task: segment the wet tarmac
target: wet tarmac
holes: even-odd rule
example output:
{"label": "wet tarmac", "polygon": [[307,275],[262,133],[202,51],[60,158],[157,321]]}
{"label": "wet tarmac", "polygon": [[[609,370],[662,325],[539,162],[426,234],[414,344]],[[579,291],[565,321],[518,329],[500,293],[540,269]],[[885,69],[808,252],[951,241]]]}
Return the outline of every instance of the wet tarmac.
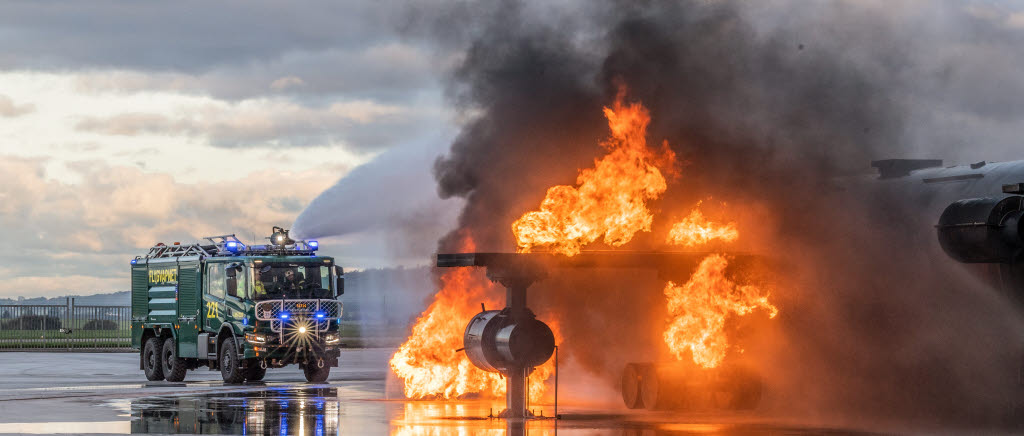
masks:
{"label": "wet tarmac", "polygon": [[706,419],[670,419],[672,414],[600,414],[573,412],[563,414],[559,421],[549,418],[516,423],[487,417],[498,404],[484,401],[447,402],[425,401],[389,401],[369,398],[365,395],[383,386],[379,383],[358,383],[352,386],[317,385],[297,387],[269,386],[230,392],[194,394],[180,394],[107,401],[105,406],[122,411],[121,420],[53,423],[16,423],[0,424],[0,433],[13,432],[40,433],[181,434],[333,435],[350,434],[408,435],[554,435],[560,432],[566,435],[653,436],[708,434],[723,435],[789,435],[866,434],[849,430],[791,427],[750,423],[714,423]]}
{"label": "wet tarmac", "polygon": [[500,401],[411,401],[387,398],[386,361],[392,350],[346,350],[342,356],[342,368],[335,368],[327,384],[306,384],[300,370],[290,368],[269,371],[266,383],[227,385],[220,381],[219,373],[202,370],[190,372],[186,383],[145,383],[134,354],[0,353],[0,405],[0,433],[63,434],[258,434],[337,435],[581,435],[650,436],[707,434],[726,435],[792,435],[869,434],[852,430],[772,423],[747,415],[683,415],[667,412],[639,412],[567,405],[560,409],[561,420],[550,419],[555,410],[549,405],[533,407],[534,413],[547,417],[518,423],[487,417],[504,407]]}

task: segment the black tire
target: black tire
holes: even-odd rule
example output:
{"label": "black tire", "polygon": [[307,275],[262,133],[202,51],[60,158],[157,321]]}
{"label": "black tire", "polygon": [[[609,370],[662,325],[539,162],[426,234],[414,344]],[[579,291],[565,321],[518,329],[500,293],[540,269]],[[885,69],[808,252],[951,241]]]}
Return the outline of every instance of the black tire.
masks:
{"label": "black tire", "polygon": [[179,382],[184,380],[186,375],[187,369],[185,359],[178,357],[175,351],[175,344],[173,338],[169,338],[164,341],[161,353],[162,371],[167,381],[174,382]]}
{"label": "black tire", "polygon": [[142,353],[143,366],[146,377],[149,381],[159,381],[164,379],[161,360],[161,341],[157,337],[152,337],[147,340],[144,346]]}
{"label": "black tire", "polygon": [[245,373],[240,366],[240,361],[238,357],[237,347],[234,338],[227,338],[221,343],[219,361],[221,373],[225,383],[236,384],[242,383],[245,379]]}
{"label": "black tire", "polygon": [[641,395],[639,373],[640,375],[640,364],[634,363],[627,363],[624,369],[621,379],[621,392],[624,403],[628,409],[639,409],[643,407]]}
{"label": "black tire", "polygon": [[322,368],[318,368],[315,362],[312,362],[303,366],[303,370],[306,380],[313,383],[322,383],[327,380],[330,372],[330,367],[325,364]]}
{"label": "black tire", "polygon": [[246,373],[245,377],[247,381],[261,381],[265,377],[267,370],[266,368],[261,368],[258,360],[254,360],[250,362],[250,366],[246,369]]}

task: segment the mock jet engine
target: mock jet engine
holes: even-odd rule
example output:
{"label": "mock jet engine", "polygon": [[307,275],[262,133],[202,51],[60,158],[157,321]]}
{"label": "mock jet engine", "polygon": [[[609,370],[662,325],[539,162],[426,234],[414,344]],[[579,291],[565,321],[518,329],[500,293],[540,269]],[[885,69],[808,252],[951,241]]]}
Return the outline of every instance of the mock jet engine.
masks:
{"label": "mock jet engine", "polygon": [[[985,197],[956,200],[945,208],[936,227],[938,240],[944,252],[951,258],[960,262],[972,264],[988,264],[996,267],[988,271],[997,274],[991,277],[1006,297],[1010,298],[1019,308],[1024,309],[1024,226],[1024,192],[1024,183],[1007,184],[1002,186],[1003,197]],[[1024,378],[1024,366],[1021,373]]]}
{"label": "mock jet engine", "polygon": [[512,317],[510,309],[484,311],[476,314],[466,327],[464,338],[464,344],[466,355],[473,364],[486,371],[502,373],[507,376],[508,370],[514,368],[530,368],[538,366],[547,361],[553,354],[555,343],[553,332],[545,323],[530,316],[517,320]]}
{"label": "mock jet engine", "polygon": [[871,162],[879,171],[880,186],[886,186],[915,204],[916,208],[928,216],[939,218],[936,228],[938,242],[945,254],[959,262],[989,267],[970,269],[978,276],[994,285],[1024,311],[1024,230],[1021,219],[1024,214],[1024,161],[994,162],[982,161],[966,165],[943,166],[942,161],[933,159],[888,159]]}
{"label": "mock jet engine", "polygon": [[[871,162],[878,169],[881,182],[915,203],[916,207],[927,215],[940,217],[936,227],[938,241],[942,249],[949,257],[960,262],[974,264],[983,263],[1015,266],[1021,263],[1019,258],[1024,252],[1024,232],[1021,221],[1024,209],[1024,161],[996,162],[979,162],[967,165],[942,166],[942,160],[928,159],[889,159]],[[1001,266],[1003,276],[1010,270]]]}
{"label": "mock jet engine", "polygon": [[[940,217],[937,229],[939,242],[946,254],[958,261],[966,263],[995,263],[1016,264],[1020,259],[1024,245],[1021,227],[1024,223],[1021,219],[1024,214],[1024,196],[1013,195],[1003,198],[977,198],[958,200],[947,206]],[[1007,194],[1024,194],[1024,184],[1003,185],[1003,192]]]}

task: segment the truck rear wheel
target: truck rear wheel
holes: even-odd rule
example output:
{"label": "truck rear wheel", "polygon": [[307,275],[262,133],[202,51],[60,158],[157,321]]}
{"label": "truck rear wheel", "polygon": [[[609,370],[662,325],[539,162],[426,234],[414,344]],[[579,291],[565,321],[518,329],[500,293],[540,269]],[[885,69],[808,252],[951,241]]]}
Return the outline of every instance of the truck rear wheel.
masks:
{"label": "truck rear wheel", "polygon": [[220,349],[220,355],[219,362],[223,380],[227,383],[235,384],[242,383],[245,379],[245,373],[240,366],[240,362],[238,356],[237,347],[234,338],[227,338],[222,343]]}
{"label": "truck rear wheel", "polygon": [[254,360],[246,370],[246,375],[245,377],[247,381],[262,381],[266,374],[267,370],[268,369],[260,367],[259,362]]}
{"label": "truck rear wheel", "polygon": [[159,338],[153,337],[147,340],[143,348],[142,354],[143,366],[148,381],[159,381],[164,379],[160,355],[161,355],[161,343]]}
{"label": "truck rear wheel", "polygon": [[303,369],[305,377],[308,382],[319,383],[325,382],[328,378],[330,370],[330,367],[325,364],[319,369],[314,361],[305,365]]}
{"label": "truck rear wheel", "polygon": [[175,349],[175,343],[173,338],[167,338],[163,344],[163,348],[161,353],[162,357],[162,371],[167,381],[174,382],[179,382],[184,380],[187,369],[185,359],[177,357]]}

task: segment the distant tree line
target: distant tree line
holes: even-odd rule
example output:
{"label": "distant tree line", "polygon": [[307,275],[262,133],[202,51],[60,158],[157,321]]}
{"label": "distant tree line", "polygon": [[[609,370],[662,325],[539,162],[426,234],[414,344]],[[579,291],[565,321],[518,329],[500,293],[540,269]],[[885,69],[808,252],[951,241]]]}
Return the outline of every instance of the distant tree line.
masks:
{"label": "distant tree line", "polygon": [[0,329],[7,330],[59,330],[62,326],[61,319],[55,316],[47,315],[25,315],[20,317],[3,321],[0,325]]}
{"label": "distant tree line", "polygon": [[[0,330],[58,330],[63,327],[63,323],[60,317],[47,315],[25,315],[20,317],[6,320],[0,323]],[[87,321],[78,328],[82,330],[118,330],[119,326],[117,322],[105,319],[93,319]]]}
{"label": "distant tree line", "polygon": [[83,330],[118,330],[118,325],[115,321],[104,319],[94,319],[87,322],[80,328]]}

